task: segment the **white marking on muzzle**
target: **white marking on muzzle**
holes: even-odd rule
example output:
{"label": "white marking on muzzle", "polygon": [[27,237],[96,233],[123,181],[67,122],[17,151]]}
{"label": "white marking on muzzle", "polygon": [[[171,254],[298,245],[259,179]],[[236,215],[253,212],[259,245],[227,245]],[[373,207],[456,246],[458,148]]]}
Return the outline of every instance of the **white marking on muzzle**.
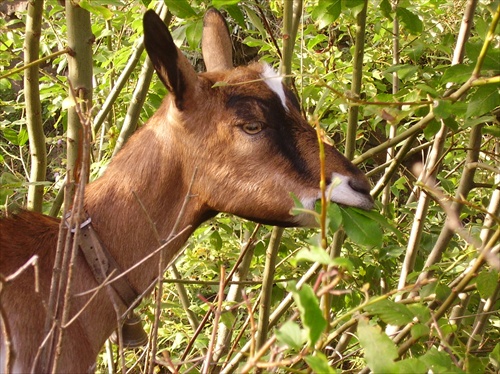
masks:
{"label": "white marking on muzzle", "polygon": [[373,204],[368,197],[364,194],[360,192],[353,189],[349,184],[349,177],[336,173],[332,173],[332,181],[327,187],[326,193],[330,200],[334,202],[350,206],[366,209],[371,209]]}

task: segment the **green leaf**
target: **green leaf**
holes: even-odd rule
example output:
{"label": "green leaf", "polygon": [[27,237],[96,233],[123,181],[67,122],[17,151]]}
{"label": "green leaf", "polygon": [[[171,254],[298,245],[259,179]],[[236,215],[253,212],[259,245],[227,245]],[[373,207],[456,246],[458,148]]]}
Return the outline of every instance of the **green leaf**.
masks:
{"label": "green leaf", "polygon": [[412,322],[414,315],[405,305],[397,303],[387,299],[383,299],[373,304],[367,305],[364,309],[372,315],[376,315],[380,317],[381,320],[388,324],[397,325],[403,325]]}
{"label": "green leaf", "polygon": [[200,43],[202,37],[203,25],[203,19],[199,19],[193,22],[190,22],[186,28],[186,39],[189,45],[192,49],[197,49]]}
{"label": "green leaf", "polygon": [[391,21],[393,20],[393,18],[391,14],[392,10],[392,8],[391,4],[389,0],[382,0],[380,3],[380,9],[384,17],[385,17]]}
{"label": "green leaf", "polygon": [[500,102],[500,98],[499,89],[500,85],[496,84],[491,84],[478,87],[476,91],[471,94],[470,99],[468,105],[466,116],[468,117],[479,116],[486,113],[490,112],[498,106]]}
{"label": "green leaf", "polygon": [[328,37],[326,35],[322,34],[317,34],[309,40],[308,40],[307,44],[307,48],[309,49],[313,49],[319,43],[328,41]]}
{"label": "green leaf", "polygon": [[212,4],[214,7],[219,9],[219,8],[227,6],[234,5],[238,4],[241,0],[212,0]]}
{"label": "green leaf", "polygon": [[440,122],[435,119],[432,119],[423,130],[424,135],[427,140],[432,140],[434,136],[439,130],[441,126]]}
{"label": "green leaf", "polygon": [[368,211],[357,209],[358,212],[362,215],[378,223],[380,227],[381,227],[391,232],[396,236],[399,241],[403,241],[404,239],[403,234],[402,236],[401,230],[392,223],[386,217],[376,210],[372,210]]}
{"label": "green leaf", "polygon": [[[500,48],[489,48],[486,53],[483,63],[481,71],[483,72],[489,69],[495,76],[500,70],[499,62],[500,60]],[[471,42],[466,43],[466,54],[469,59],[476,63],[479,56],[482,50],[483,41],[471,43]]]}
{"label": "green leaf", "polygon": [[257,29],[263,38],[267,37],[267,32],[260,18],[254,11],[254,10],[249,7],[243,6],[244,9],[252,25],[254,25]]}
{"label": "green leaf", "polygon": [[341,207],[344,230],[350,239],[360,245],[373,246],[380,246],[382,242],[382,232],[378,223],[372,219],[367,217],[363,214],[362,214],[360,209],[349,207]]}
{"label": "green leaf", "polygon": [[426,324],[418,323],[420,324],[415,324],[415,325],[411,327],[411,336],[416,339],[417,339],[424,336],[428,336],[430,333],[430,329]]}
{"label": "green leaf", "polygon": [[338,204],[332,203],[331,202],[328,206],[327,210],[328,224],[329,227],[332,232],[336,232],[342,224],[342,213]]}
{"label": "green leaf", "polygon": [[343,6],[352,10],[353,16],[357,16],[357,15],[363,8],[365,4],[365,1],[363,0],[343,0],[342,3]]}
{"label": "green leaf", "polygon": [[[494,126],[484,126],[483,129],[483,133],[492,135],[500,138],[500,127],[496,125],[492,125]],[[494,120],[494,117],[488,117],[488,119],[487,120],[483,120],[483,124],[485,122],[489,122]]]}
{"label": "green leaf", "polygon": [[459,130],[459,125],[455,119],[454,117],[450,117],[443,120],[443,121],[446,126],[455,132]]}
{"label": "green leaf", "polygon": [[431,317],[431,315],[429,309],[426,305],[418,304],[411,304],[406,306],[408,307],[408,308],[412,313],[420,322],[424,323],[428,321]]}
{"label": "green leaf", "polygon": [[399,65],[394,65],[390,67],[383,72],[383,74],[391,73],[396,71],[398,74],[398,78],[402,79],[403,80],[407,80],[413,77],[418,71],[418,67],[414,65],[404,64],[397,64]]}
{"label": "green leaf", "polygon": [[331,368],[328,362],[328,360],[324,354],[320,352],[316,352],[314,356],[306,356],[304,359],[308,365],[312,370],[315,373],[334,374],[337,372],[332,368]]}
{"label": "green leaf", "polygon": [[221,317],[220,321],[226,326],[228,327],[233,326],[234,323],[236,319],[236,315],[230,312],[223,312],[225,313],[221,313]]}
{"label": "green leaf", "polygon": [[215,251],[220,251],[222,247],[222,239],[218,231],[213,231],[211,235],[210,236],[210,242]]}
{"label": "green leaf", "polygon": [[406,29],[412,34],[420,34],[423,30],[423,24],[419,17],[407,9],[402,7],[398,7],[396,11],[397,16]]}
{"label": "green leaf", "polygon": [[0,175],[0,185],[3,187],[1,188],[5,187],[18,188],[23,186],[24,182],[24,181],[20,180],[16,175],[6,172],[5,172],[1,174]]}
{"label": "green leaf", "polygon": [[371,326],[366,319],[359,319],[357,332],[359,341],[365,352],[365,359],[369,367],[375,374],[380,373],[398,373],[394,360],[398,358],[398,355],[396,346],[386,334],[382,332],[379,326]]}
{"label": "green leaf", "polygon": [[495,347],[491,353],[489,359],[490,357],[490,362],[492,365],[497,371],[500,370],[500,343],[497,343]]}
{"label": "green leaf", "polygon": [[18,134],[17,137],[17,144],[20,145],[24,145],[28,141],[29,137],[27,130],[24,128],[22,128]]}
{"label": "green leaf", "polygon": [[280,343],[284,344],[293,349],[298,350],[302,348],[305,342],[303,331],[298,324],[292,321],[287,321],[282,325],[280,329],[276,331],[276,335],[277,339]]}
{"label": "green leaf", "polygon": [[343,257],[338,257],[333,259],[333,265],[337,267],[342,268],[346,270],[350,273],[353,273],[354,271],[354,266],[352,262],[347,258]]}
{"label": "green leaf", "polygon": [[419,293],[422,298],[429,297],[427,296],[435,295],[438,301],[444,301],[450,293],[451,291],[449,287],[440,283],[436,282],[432,282],[422,287]]}
{"label": "green leaf", "polygon": [[450,83],[454,83],[461,84],[466,82],[471,76],[474,68],[472,65],[457,64],[450,67],[446,70],[441,78],[441,83],[443,84]]}
{"label": "green leaf", "polygon": [[194,9],[190,6],[187,0],[164,0],[164,1],[167,6],[169,11],[174,15],[180,18],[185,19],[196,16],[197,14]]}
{"label": "green leaf", "polygon": [[431,371],[436,374],[439,373],[455,373],[464,372],[457,368],[453,364],[451,359],[448,353],[444,351],[438,351],[435,347],[431,347],[424,355],[420,357],[420,361],[424,363],[427,367]]}
{"label": "green leaf", "polygon": [[493,295],[498,284],[499,278],[499,274],[493,269],[489,271],[484,270],[480,272],[476,279],[476,285],[481,298],[486,299]]}
{"label": "green leaf", "polygon": [[402,373],[420,374],[424,374],[428,373],[428,370],[425,364],[420,361],[419,359],[415,358],[409,358],[404,360],[396,362],[395,365],[397,368],[397,372]]}
{"label": "green leaf", "polygon": [[327,0],[323,1],[320,1],[316,7],[313,10],[311,14],[312,18],[318,23],[318,28],[321,29],[335,22],[340,15],[342,7],[342,3],[341,0]]}
{"label": "green leaf", "polygon": [[262,39],[257,39],[250,36],[248,36],[244,39],[243,43],[249,46],[250,47],[262,47],[266,45],[266,42],[261,40]]}
{"label": "green leaf", "polygon": [[323,316],[320,308],[318,299],[310,285],[304,284],[300,290],[296,289],[295,285],[292,286],[291,291],[296,304],[300,312],[301,319],[304,327],[307,333],[307,338],[309,346],[314,346],[326,327],[327,323]]}
{"label": "green leaf", "polygon": [[296,261],[301,262],[316,262],[325,265],[333,265],[333,260],[327,252],[323,248],[316,246],[312,246],[308,249],[304,248],[297,253],[295,257]]}
{"label": "green leaf", "polygon": [[102,16],[105,20],[110,20],[113,16],[113,12],[106,7],[102,5],[97,4],[95,1],[91,3],[90,1],[86,0],[82,0],[78,2],[78,5],[89,12],[98,16]]}
{"label": "green leaf", "polygon": [[228,5],[224,6],[224,8],[227,12],[241,27],[245,27],[245,17],[242,11],[239,6],[235,5]]}
{"label": "green leaf", "polygon": [[19,145],[18,142],[18,133],[15,131],[9,128],[6,128],[2,129],[3,136],[10,142],[15,145]]}
{"label": "green leaf", "polygon": [[454,114],[453,111],[453,102],[449,100],[435,100],[434,103],[433,111],[437,118],[440,119],[445,119]]}

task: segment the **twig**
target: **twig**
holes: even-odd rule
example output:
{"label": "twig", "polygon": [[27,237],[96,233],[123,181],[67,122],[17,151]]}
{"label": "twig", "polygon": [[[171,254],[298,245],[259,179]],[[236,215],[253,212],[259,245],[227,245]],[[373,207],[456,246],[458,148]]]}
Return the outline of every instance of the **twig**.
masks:
{"label": "twig", "polygon": [[206,358],[203,365],[202,370],[202,374],[208,374],[211,366],[211,360],[214,353],[213,349],[215,345],[216,341],[218,327],[220,319],[222,312],[222,305],[224,298],[224,288],[223,286],[225,282],[225,269],[221,264],[220,269],[220,283],[218,296],[217,309],[214,311],[215,315],[212,327],[212,333],[207,352]]}

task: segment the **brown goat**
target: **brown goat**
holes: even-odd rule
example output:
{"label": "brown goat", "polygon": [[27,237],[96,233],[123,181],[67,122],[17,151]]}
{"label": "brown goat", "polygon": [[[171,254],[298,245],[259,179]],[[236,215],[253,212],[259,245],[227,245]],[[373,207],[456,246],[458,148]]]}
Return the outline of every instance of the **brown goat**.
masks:
{"label": "brown goat", "polygon": [[[134,135],[112,161],[102,177],[86,187],[84,207],[99,241],[122,270],[129,269],[158,248],[157,232],[161,238],[168,238],[178,218],[180,235],[165,248],[165,260],[171,260],[196,227],[219,212],[226,212],[258,222],[283,226],[309,226],[315,223],[309,214],[291,215],[290,210],[294,205],[291,192],[309,209],[320,197],[319,181],[320,177],[319,154],[316,132],[303,118],[293,94],[269,66],[255,63],[247,67],[232,68],[230,39],[224,19],[216,10],[209,10],[204,19],[203,52],[208,72],[198,75],[174,43],[166,26],[152,10],[145,13],[144,20],[145,46],[156,71],[170,93],[148,123]],[[18,270],[34,255],[38,256],[39,291],[35,291],[35,274],[30,269],[0,289],[1,316],[0,371],[23,372],[41,372],[35,357],[45,337],[44,328],[48,298],[58,238],[59,220],[31,212],[23,212],[0,221],[0,275],[6,277]],[[93,372],[98,352],[117,324],[116,313],[108,291],[102,289],[72,324],[66,328],[57,368],[48,369],[63,372]],[[353,164],[332,147],[325,145],[328,194],[333,202],[370,210],[373,205],[368,180]],[[124,277],[136,295],[141,294],[157,277],[158,253]],[[72,295],[81,294],[100,285],[84,256],[79,252],[74,268]],[[91,295],[73,297],[70,315],[79,313]],[[187,193],[192,197],[181,214],[181,209]],[[121,314],[130,305],[119,304]]]}

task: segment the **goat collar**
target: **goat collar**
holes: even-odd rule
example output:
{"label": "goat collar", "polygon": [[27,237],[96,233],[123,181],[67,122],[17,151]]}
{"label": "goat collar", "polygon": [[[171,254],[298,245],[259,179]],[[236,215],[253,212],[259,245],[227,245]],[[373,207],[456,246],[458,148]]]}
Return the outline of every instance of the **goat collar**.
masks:
{"label": "goat collar", "polygon": [[[112,256],[101,242],[97,234],[93,228],[91,219],[90,217],[80,224],[80,232],[78,238],[78,244],[83,254],[85,259],[98,283],[100,284],[107,282],[117,294],[127,308],[131,306],[138,298],[138,294],[132,287],[125,276],[118,277],[122,272],[118,265]],[[111,281],[109,283],[109,276],[113,273]],[[75,234],[76,229],[72,228],[71,232]]]}

